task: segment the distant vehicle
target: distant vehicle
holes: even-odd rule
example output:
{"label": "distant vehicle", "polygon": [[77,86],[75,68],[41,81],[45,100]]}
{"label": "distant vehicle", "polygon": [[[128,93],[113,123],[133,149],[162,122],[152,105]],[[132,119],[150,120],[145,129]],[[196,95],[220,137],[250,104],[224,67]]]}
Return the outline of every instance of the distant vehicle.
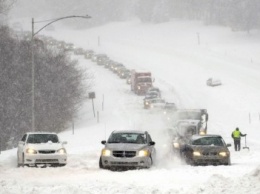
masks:
{"label": "distant vehicle", "polygon": [[92,50],[86,50],[84,55],[86,59],[91,59],[93,54],[94,54],[94,51]]}
{"label": "distant vehicle", "polygon": [[74,51],[74,44],[72,43],[66,43],[65,46],[65,51],[70,52],[70,51]]}
{"label": "distant vehicle", "polygon": [[175,103],[170,102],[166,102],[164,108],[164,113],[168,118],[168,114],[170,116],[169,114],[173,114],[173,112],[177,111],[177,107]]}
{"label": "distant vehicle", "polygon": [[67,155],[66,150],[64,146],[67,142],[61,142],[58,137],[59,136],[55,133],[41,132],[28,132],[22,137],[21,142],[20,140],[18,144],[17,155],[17,163],[18,167],[21,166],[27,165],[28,166],[47,165],[56,166],[65,166],[67,162]]}
{"label": "distant vehicle", "polygon": [[119,77],[122,79],[125,79],[129,77],[131,73],[132,72],[128,69],[124,68],[122,68],[119,73]]}
{"label": "distant vehicle", "polygon": [[183,148],[181,152],[183,157],[188,164],[195,165],[231,165],[230,152],[227,148],[231,146],[231,144],[226,144],[223,138],[219,135],[204,135],[202,136],[198,135],[194,135],[192,136],[191,136],[188,142]]}
{"label": "distant vehicle", "polygon": [[74,50],[74,54],[77,55],[84,55],[85,53],[84,49],[82,48],[75,48]]}
{"label": "distant vehicle", "polygon": [[110,60],[109,59],[106,54],[98,54],[97,57],[97,64],[100,65],[105,65],[106,61]]}
{"label": "distant vehicle", "polygon": [[97,62],[97,55],[99,54],[93,54],[91,58],[92,63],[93,62]]}
{"label": "distant vehicle", "polygon": [[182,124],[182,123],[191,125],[192,126],[196,126],[198,129],[198,134],[205,135],[207,132],[207,126],[208,118],[208,114],[206,109],[178,109],[178,110],[174,112],[171,119],[173,123],[172,122],[173,127],[177,127]]}
{"label": "distant vehicle", "polygon": [[145,97],[145,99],[159,98],[160,98],[160,93],[159,93],[156,91],[147,91]]}
{"label": "distant vehicle", "polygon": [[157,97],[161,97],[161,92],[159,88],[157,87],[150,87],[147,91],[147,93],[154,91],[158,93],[160,95]]}
{"label": "distant vehicle", "polygon": [[158,110],[156,109],[163,110],[164,107],[166,102],[165,101],[164,99],[158,98],[153,98],[149,99],[144,99],[144,108],[147,109],[151,109]]}
{"label": "distant vehicle", "polygon": [[156,99],[159,98],[159,94],[155,91],[151,91],[153,92],[147,92],[144,99],[143,100],[145,110],[146,109],[150,108],[150,102],[152,99]]}
{"label": "distant vehicle", "polygon": [[150,109],[156,109],[163,110],[165,106],[166,103],[164,99],[158,98],[156,99],[151,99],[149,102]]}
{"label": "distant vehicle", "polygon": [[209,86],[217,86],[222,85],[221,81],[219,79],[213,78],[209,78],[206,83],[208,87]]}
{"label": "distant vehicle", "polygon": [[124,65],[120,63],[115,63],[113,66],[112,72],[113,71],[115,73],[117,73],[119,69],[124,67]]}
{"label": "distant vehicle", "polygon": [[138,72],[134,70],[132,70],[131,73],[131,91],[138,95],[145,95],[148,89],[153,86],[153,80],[152,82],[151,72]]}
{"label": "distant vehicle", "polygon": [[103,169],[108,169],[127,168],[125,169],[134,168],[149,168],[152,166],[155,159],[156,150],[154,149],[155,142],[153,142],[150,135],[147,131],[141,131],[127,130],[123,131],[113,131],[108,140],[100,142],[106,146],[102,150],[99,163],[99,167]]}
{"label": "distant vehicle", "polygon": [[131,83],[131,75],[129,75],[126,79],[126,82],[129,86]]}

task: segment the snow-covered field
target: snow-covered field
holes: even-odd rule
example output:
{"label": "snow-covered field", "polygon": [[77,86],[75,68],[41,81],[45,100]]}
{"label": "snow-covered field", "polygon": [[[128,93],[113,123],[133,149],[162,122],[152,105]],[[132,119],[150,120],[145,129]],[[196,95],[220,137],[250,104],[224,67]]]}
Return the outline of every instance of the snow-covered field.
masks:
{"label": "snow-covered field", "polygon": [[[95,110],[99,112],[99,123],[93,114],[91,101],[86,101],[80,110],[79,117],[75,122],[75,130],[73,134],[71,129],[59,134],[62,139],[68,141],[67,149],[68,153],[68,165],[61,168],[16,168],[16,148],[0,153],[0,194],[38,194],[61,193],[69,194],[94,193],[166,193],[191,194],[199,193],[204,194],[231,193],[242,194],[246,193],[260,194],[260,58],[260,32],[254,32],[250,34],[238,32],[234,33],[230,29],[213,26],[204,26],[199,22],[176,21],[160,24],[143,24],[136,20],[130,22],[114,23],[82,31],[72,30],[61,27],[52,32],[41,32],[43,33],[87,49],[93,49],[100,53],[105,53],[112,59],[122,63],[130,69],[146,70],[151,71],[155,80],[155,85],[161,88],[163,97],[168,101],[176,103],[179,108],[207,108],[209,115],[209,124],[208,133],[221,134],[227,143],[232,143],[231,132],[238,126],[243,133],[247,133],[247,141],[250,151],[243,149],[239,152],[234,152],[234,147],[230,148],[232,166],[190,166],[183,163],[171,153],[170,140],[166,132],[166,126],[160,114],[155,114],[142,108],[142,97],[134,95],[130,90],[130,86],[108,70],[80,56],[76,57],[82,67],[88,69],[94,76],[94,85],[93,90],[97,94],[94,102]],[[148,170],[136,170],[117,172],[98,169],[98,161],[102,147],[101,140],[107,139],[111,131],[121,129],[137,129],[146,130],[150,132],[155,143],[158,155],[156,165]],[[223,85],[218,87],[206,87],[206,80],[210,77],[216,77],[221,79]],[[243,138],[241,147],[245,146]]]}

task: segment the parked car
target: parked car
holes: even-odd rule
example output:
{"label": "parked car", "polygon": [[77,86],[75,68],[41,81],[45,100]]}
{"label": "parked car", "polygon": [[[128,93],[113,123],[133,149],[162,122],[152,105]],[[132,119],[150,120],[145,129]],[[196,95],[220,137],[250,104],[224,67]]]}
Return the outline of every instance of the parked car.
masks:
{"label": "parked car", "polygon": [[40,132],[29,132],[25,134],[24,135],[21,140],[18,144],[17,155],[17,166],[25,166],[23,165],[32,166],[42,165],[61,166],[65,166],[67,163],[67,155],[66,150],[64,146],[67,142],[61,142],[57,134],[56,133]]}
{"label": "parked car", "polygon": [[208,86],[218,86],[223,84],[221,82],[220,79],[213,78],[209,78],[206,83]]}
{"label": "parked car", "polygon": [[223,138],[219,135],[204,135],[202,136],[198,135],[192,135],[188,143],[186,144],[182,150],[182,155],[188,164],[195,165],[209,165],[207,164],[216,165],[231,165],[230,152],[228,148],[232,145],[230,144],[226,144]]}
{"label": "parked car", "polygon": [[150,168],[153,164],[155,157],[156,151],[154,147],[155,143],[151,138],[150,134],[146,131],[125,130],[123,131],[116,131],[112,132],[108,140],[100,142],[106,146],[102,149],[99,163],[99,167],[103,169],[108,169],[127,168],[125,169],[134,168]]}

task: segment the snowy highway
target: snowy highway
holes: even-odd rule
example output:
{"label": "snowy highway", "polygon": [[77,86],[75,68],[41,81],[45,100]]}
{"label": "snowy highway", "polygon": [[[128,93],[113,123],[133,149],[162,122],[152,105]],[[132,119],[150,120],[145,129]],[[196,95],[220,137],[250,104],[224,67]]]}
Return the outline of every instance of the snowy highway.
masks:
{"label": "snowy highway", "polygon": [[[0,194],[46,194],[59,192],[64,194],[99,193],[153,193],[204,194],[231,193],[242,194],[247,193],[260,194],[260,117],[260,82],[259,33],[252,32],[250,36],[245,33],[235,33],[228,29],[206,26],[198,22],[173,21],[161,24],[143,24],[136,20],[130,22],[114,23],[82,31],[63,28],[52,32],[44,33],[60,40],[70,42],[85,49],[92,49],[100,53],[106,53],[111,59],[121,62],[130,69],[138,69],[151,71],[155,80],[154,85],[162,89],[162,97],[171,102],[175,102],[179,108],[204,108],[208,110],[209,116],[209,124],[208,133],[222,135],[226,142],[232,144],[231,151],[231,166],[189,166],[172,154],[171,147],[171,140],[166,131],[167,127],[160,112],[156,113],[143,109],[143,97],[134,95],[125,81],[103,67],[86,59],[82,56],[71,56],[78,60],[82,68],[92,72],[94,79],[93,90],[96,94],[95,109],[100,114],[99,121],[93,116],[91,100],[87,100],[80,111],[78,119],[75,123],[75,133],[70,129],[59,134],[63,141],[67,141],[68,162],[67,166],[59,168],[16,168],[16,148],[0,153]],[[102,147],[101,140],[106,140],[112,131],[123,129],[148,130],[156,143],[157,159],[154,166],[147,170],[134,170],[119,172],[99,169],[98,163]],[[234,151],[231,133],[238,126],[243,133],[247,133],[247,142],[250,150],[243,149],[239,152]],[[222,79],[223,85],[218,87],[207,87],[206,80],[210,77],[216,77]],[[196,37],[199,31],[202,42],[198,45]],[[101,45],[97,45],[97,37],[100,37]],[[245,140],[242,139],[242,148]]]}

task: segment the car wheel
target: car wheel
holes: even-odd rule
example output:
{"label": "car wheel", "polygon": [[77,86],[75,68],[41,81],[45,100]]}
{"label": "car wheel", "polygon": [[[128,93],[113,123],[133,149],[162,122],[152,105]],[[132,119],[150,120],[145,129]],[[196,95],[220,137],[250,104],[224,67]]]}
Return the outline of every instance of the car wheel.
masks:
{"label": "car wheel", "polygon": [[17,157],[17,167],[24,167],[24,154],[22,154],[22,163],[19,163],[19,159],[20,159],[18,155]]}
{"label": "car wheel", "polygon": [[105,169],[102,163],[102,160],[100,156],[99,165],[100,170],[101,169]]}

